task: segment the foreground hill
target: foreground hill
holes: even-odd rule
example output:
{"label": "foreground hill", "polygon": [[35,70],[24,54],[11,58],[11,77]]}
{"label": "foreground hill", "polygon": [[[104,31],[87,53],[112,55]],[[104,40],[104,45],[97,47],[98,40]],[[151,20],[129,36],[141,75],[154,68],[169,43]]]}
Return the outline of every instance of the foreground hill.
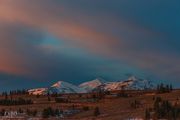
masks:
{"label": "foreground hill", "polygon": [[[154,104],[155,98],[160,97],[162,98],[162,100],[168,101],[173,105],[175,105],[179,107],[180,109],[180,90],[174,90],[173,92],[161,94],[157,94],[152,92],[151,93],[147,93],[140,95],[136,95],[132,97],[129,97],[109,98],[104,99],[99,102],[94,104],[90,104],[89,107],[98,107],[99,109],[100,115],[97,117],[94,116],[94,109],[88,110],[90,111],[80,113],[70,118],[74,120],[145,120],[145,112],[147,108],[153,108]],[[132,107],[132,104],[134,101],[138,101],[139,103],[137,107]],[[176,120],[180,120],[180,113],[178,117]],[[172,120],[174,119],[169,119],[166,118],[162,120]],[[157,119],[153,119],[151,120],[155,120]]]}
{"label": "foreground hill", "polygon": [[[153,108],[156,98],[161,97],[161,99],[165,101],[169,101],[172,105],[178,107],[176,108],[180,108],[180,90],[175,90],[168,92],[159,94],[156,90],[124,90],[124,93],[128,95],[126,96],[119,96],[123,92],[121,91],[114,91],[104,95],[103,97],[99,98],[98,93],[74,94],[62,94],[59,96],[53,96],[43,95],[37,96],[25,94],[26,95],[15,95],[7,96],[7,100],[8,99],[20,99],[18,98],[31,99],[33,102],[33,104],[23,105],[14,105],[10,106],[4,105],[0,105],[0,110],[4,110],[3,109],[7,111],[12,110],[17,111],[22,110],[26,113],[28,110],[33,111],[33,110],[37,110],[37,117],[42,114],[43,110],[50,107],[55,110],[56,109],[60,109],[58,110],[64,111],[64,118],[60,118],[62,120],[128,120],[132,119],[139,120],[145,120],[145,112],[147,108]],[[99,115],[97,116],[94,115],[95,108],[99,107]],[[43,120],[49,120],[47,119],[56,120],[60,119],[58,118],[50,116],[50,117],[46,119],[44,117]],[[60,98],[68,100],[69,101],[64,101],[58,102],[57,103],[56,98]],[[73,110],[77,111],[77,112],[67,115],[66,114],[73,111]],[[0,98],[1,99],[3,100],[6,96],[1,95]],[[179,117],[175,120],[180,120],[180,116],[177,116]],[[172,120],[166,118],[162,120]],[[135,106],[131,103],[136,103],[136,105]],[[53,87],[57,87],[56,85]],[[29,116],[32,117],[34,116]],[[155,120],[157,119],[152,119]]]}

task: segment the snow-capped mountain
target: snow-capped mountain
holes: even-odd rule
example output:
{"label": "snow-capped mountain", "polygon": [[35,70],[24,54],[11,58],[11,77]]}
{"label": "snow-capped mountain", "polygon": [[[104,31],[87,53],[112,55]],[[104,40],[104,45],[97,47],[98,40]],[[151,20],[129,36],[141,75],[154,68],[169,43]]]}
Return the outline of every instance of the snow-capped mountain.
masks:
{"label": "snow-capped mountain", "polygon": [[155,85],[150,81],[142,79],[140,79],[134,76],[131,77],[127,79],[128,80],[113,82],[107,82],[104,80],[100,78],[98,78],[94,80],[86,82],[83,83],[78,86],[72,84],[67,82],[61,81],[59,81],[51,86],[52,87],[46,88],[40,88],[28,90],[29,94],[38,95],[43,95],[49,93],[51,94],[56,93],[86,93],[101,90],[109,91],[120,90],[124,89],[125,90],[139,90],[150,89],[154,89],[154,87]]}
{"label": "snow-capped mountain", "polygon": [[97,88],[98,87],[106,83],[106,81],[101,78],[97,78],[97,79],[91,81],[85,82],[79,85],[79,87],[84,89],[88,92],[90,92]]}
{"label": "snow-capped mountain", "polygon": [[58,81],[58,82],[52,85],[48,90],[50,94],[55,93],[86,93],[86,89],[85,91],[84,89],[74,85],[67,82],[62,81]]}
{"label": "snow-capped mountain", "polygon": [[28,90],[29,94],[36,95],[44,95],[49,93],[50,94],[59,93],[57,94],[64,93],[84,93],[88,92],[84,89],[74,85],[67,82],[62,81],[58,81],[58,82],[54,84],[48,88],[40,88],[32,89]]}
{"label": "snow-capped mountain", "polygon": [[131,77],[127,79],[129,80],[114,82],[110,82],[105,84],[104,90],[110,90],[108,91],[117,90],[125,89],[128,90],[140,90],[149,89],[153,89],[154,87],[154,86],[150,81],[142,79],[140,79],[134,76]]}
{"label": "snow-capped mountain", "polygon": [[138,89],[142,90],[147,89],[154,89],[155,85],[150,81],[145,79],[141,79],[134,76],[130,77],[128,80],[129,82],[130,80],[132,84],[131,84],[126,88],[129,89]]}
{"label": "snow-capped mountain", "polygon": [[154,86],[150,81],[142,79],[140,79],[134,76],[132,76],[127,79],[128,80],[113,82],[106,82],[106,81],[102,79],[98,79],[100,78],[91,81],[80,84],[79,87],[80,87],[88,91],[89,92],[95,91],[101,89],[102,91],[102,89],[106,91],[123,90],[121,89],[130,90],[136,90],[153,89],[154,87]]}
{"label": "snow-capped mountain", "polygon": [[43,95],[47,94],[48,88],[35,88],[37,89],[32,89],[28,90],[28,93],[34,95]]}

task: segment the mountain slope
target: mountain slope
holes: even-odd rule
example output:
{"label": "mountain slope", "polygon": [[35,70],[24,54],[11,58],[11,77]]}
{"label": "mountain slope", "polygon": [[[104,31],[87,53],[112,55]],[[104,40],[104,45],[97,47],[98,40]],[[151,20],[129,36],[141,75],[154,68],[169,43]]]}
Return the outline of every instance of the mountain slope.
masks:
{"label": "mountain slope", "polygon": [[40,88],[28,90],[29,94],[38,95],[38,94],[40,95],[47,94],[49,92],[51,94],[56,93],[60,94],[61,93],[84,93],[101,90],[109,91],[120,90],[124,89],[127,90],[139,90],[150,89],[154,89],[154,84],[147,80],[136,78],[138,77],[133,76],[127,79],[128,80],[113,82],[107,82],[104,80],[100,78],[98,78],[94,80],[86,82],[83,83],[78,86],[71,84],[67,82],[61,81],[59,81],[51,86],[52,87],[46,88]]}
{"label": "mountain slope", "polygon": [[128,89],[137,89],[141,90],[148,89],[154,89],[154,85],[155,86],[151,81],[145,79],[141,79],[134,76],[131,77],[127,80],[132,81],[132,85],[131,83],[127,88]]}
{"label": "mountain slope", "polygon": [[55,93],[86,93],[86,89],[85,91],[83,88],[79,88],[79,87],[74,85],[67,82],[62,81],[58,81],[58,82],[52,85],[48,90],[50,94]]}
{"label": "mountain slope", "polygon": [[134,76],[132,76],[127,79],[128,80],[113,82],[106,82],[105,80],[98,78],[94,80],[83,83],[78,86],[80,87],[88,91],[88,92],[97,91],[101,89],[102,90],[108,91],[119,90],[125,89],[126,90],[136,90],[153,89],[154,87],[154,86],[150,81],[142,79],[140,79]]}
{"label": "mountain slope", "polygon": [[43,95],[47,94],[48,88],[35,88],[37,89],[32,89],[28,90],[28,93],[34,95]]}
{"label": "mountain slope", "polygon": [[106,81],[100,78],[98,78],[96,79],[91,81],[85,82],[79,85],[79,87],[84,89],[88,92],[90,92],[100,86],[106,83]]}
{"label": "mountain slope", "polygon": [[134,76],[131,77],[127,79],[129,80],[114,82],[106,83],[104,89],[107,90],[111,90],[109,91],[114,90],[119,90],[123,89],[130,90],[140,90],[149,89],[153,89],[154,87],[154,86],[150,81],[142,79],[140,79]]}

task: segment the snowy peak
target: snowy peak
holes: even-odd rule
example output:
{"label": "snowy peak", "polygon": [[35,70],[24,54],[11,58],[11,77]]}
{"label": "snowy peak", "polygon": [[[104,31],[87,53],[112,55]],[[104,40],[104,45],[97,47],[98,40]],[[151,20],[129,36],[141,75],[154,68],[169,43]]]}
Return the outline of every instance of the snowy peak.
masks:
{"label": "snowy peak", "polygon": [[71,86],[72,84],[62,81],[58,81],[58,82],[52,85],[51,87],[60,87],[67,86]]}
{"label": "snowy peak", "polygon": [[104,90],[107,91],[120,90],[124,89],[129,90],[140,90],[149,89],[153,89],[153,86],[150,81],[138,78],[134,76],[132,76],[127,79],[128,80],[113,82],[107,82],[104,80],[100,78],[80,84],[79,87],[80,87],[84,89],[88,92],[92,92],[93,91],[99,90],[99,88]]}
{"label": "snowy peak", "polygon": [[79,87],[74,85],[67,82],[62,81],[58,81],[58,82],[54,84],[50,87],[48,91],[50,92],[48,93],[85,93],[86,91],[84,89],[80,88]]}
{"label": "snowy peak", "polygon": [[134,76],[132,76],[127,79],[127,80],[116,82],[107,83],[105,87],[105,90],[119,90],[123,89],[130,90],[140,90],[149,89],[153,89],[154,87],[154,86],[150,81],[143,79],[138,78]]}
{"label": "snowy peak", "polygon": [[138,78],[134,76],[132,76],[127,79],[123,81],[111,82],[106,82],[104,79],[100,78],[95,79],[91,81],[85,82],[81,84],[78,86],[72,84],[67,82],[61,81],[59,81],[52,85],[51,87],[47,88],[40,88],[28,90],[29,94],[38,95],[43,95],[48,93],[52,94],[57,93],[59,94],[64,93],[86,93],[101,90],[109,91],[120,90],[124,89],[127,90],[139,90],[152,89],[156,88],[153,86],[155,86],[152,82],[147,80]]}
{"label": "snowy peak", "polygon": [[106,81],[105,80],[101,78],[96,78],[98,79],[95,79],[91,81],[86,82],[79,85],[79,87],[84,89],[89,92],[93,90],[94,89],[95,89],[100,86],[106,83]]}
{"label": "snowy peak", "polygon": [[37,89],[32,89],[28,90],[28,93],[34,95],[43,95],[47,94],[48,89],[46,88],[35,88]]}
{"label": "snowy peak", "polygon": [[142,90],[147,89],[153,89],[154,87],[154,86],[151,82],[151,81],[145,79],[141,79],[136,77],[131,77],[130,76],[129,81],[130,79],[133,80],[132,84],[126,88],[133,89],[138,89]]}
{"label": "snowy peak", "polygon": [[137,81],[139,79],[135,76],[132,76],[128,78],[127,81]]}

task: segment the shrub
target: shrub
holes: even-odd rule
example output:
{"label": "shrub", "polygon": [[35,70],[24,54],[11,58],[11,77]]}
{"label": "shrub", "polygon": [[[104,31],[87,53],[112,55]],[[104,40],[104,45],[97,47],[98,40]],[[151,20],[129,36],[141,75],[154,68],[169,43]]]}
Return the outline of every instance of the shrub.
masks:
{"label": "shrub", "polygon": [[96,116],[96,117],[100,115],[100,112],[99,107],[96,107],[94,110],[94,116]]}
{"label": "shrub", "polygon": [[89,109],[89,107],[88,106],[84,106],[83,109],[84,111],[88,111]]}

